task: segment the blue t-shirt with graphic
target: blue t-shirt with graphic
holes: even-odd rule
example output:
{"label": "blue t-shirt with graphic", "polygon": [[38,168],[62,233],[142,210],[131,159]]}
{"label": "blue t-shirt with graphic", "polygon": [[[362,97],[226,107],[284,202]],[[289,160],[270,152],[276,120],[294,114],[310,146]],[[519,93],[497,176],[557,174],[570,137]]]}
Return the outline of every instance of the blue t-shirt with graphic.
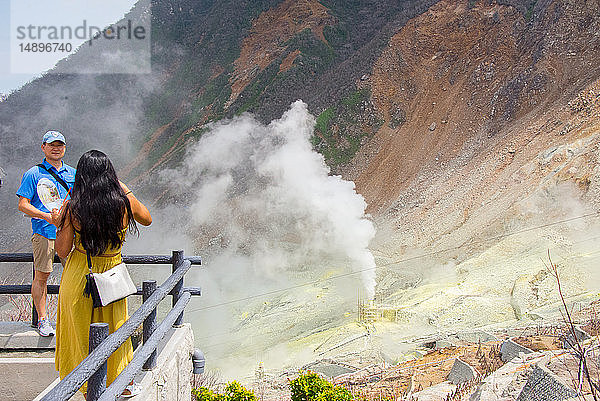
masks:
{"label": "blue t-shirt with graphic", "polygon": [[[24,174],[19,188],[16,195],[26,198],[30,200],[31,205],[44,212],[51,212],[52,209],[60,207],[68,192],[49,172],[38,166],[34,166]],[[56,227],[42,219],[31,218],[33,234],[38,234],[49,239],[56,239]],[[72,188],[74,183],[76,170],[63,162],[61,168],[57,170],[44,159],[42,164],[49,170],[51,170],[61,178],[67,184],[69,188]]]}

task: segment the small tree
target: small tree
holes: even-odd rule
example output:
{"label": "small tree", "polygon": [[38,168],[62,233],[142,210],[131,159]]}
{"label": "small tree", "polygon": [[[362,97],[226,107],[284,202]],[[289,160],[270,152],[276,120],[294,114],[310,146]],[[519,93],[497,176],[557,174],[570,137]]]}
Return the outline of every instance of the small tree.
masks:
{"label": "small tree", "polygon": [[581,384],[584,379],[588,384],[594,400],[597,401],[600,393],[599,379],[597,378],[595,382],[590,374],[589,367],[589,363],[594,363],[589,360],[588,353],[592,347],[584,345],[577,334],[572,318],[566,303],[562,288],[558,269],[558,265],[552,262],[550,254],[550,250],[548,250],[548,257],[549,265],[545,265],[548,272],[557,282],[559,296],[565,311],[563,319],[567,325],[570,335],[568,343],[572,347],[575,357],[579,360],[578,379],[580,385],[578,391],[580,395],[581,388]]}

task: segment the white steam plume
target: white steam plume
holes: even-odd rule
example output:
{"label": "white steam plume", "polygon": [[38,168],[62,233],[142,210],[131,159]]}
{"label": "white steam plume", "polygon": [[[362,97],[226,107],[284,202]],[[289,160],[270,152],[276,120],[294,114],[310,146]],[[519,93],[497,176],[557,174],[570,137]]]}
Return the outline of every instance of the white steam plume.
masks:
{"label": "white steam plume", "polygon": [[204,255],[212,255],[210,264],[223,263],[222,269],[229,269],[231,265],[244,266],[239,278],[242,283],[245,278],[258,281],[273,280],[283,272],[299,272],[314,271],[318,275],[331,268],[347,273],[354,272],[361,278],[362,289],[369,298],[373,298],[375,285],[375,261],[367,246],[375,234],[374,226],[364,215],[366,204],[362,196],[356,193],[354,183],[337,176],[331,176],[322,156],[313,151],[309,140],[316,122],[302,101],[296,101],[282,118],[265,126],[249,115],[243,115],[230,121],[215,123],[188,152],[182,169],[163,172],[163,176],[174,188],[174,192],[190,194],[194,197],[190,210],[196,248]]}

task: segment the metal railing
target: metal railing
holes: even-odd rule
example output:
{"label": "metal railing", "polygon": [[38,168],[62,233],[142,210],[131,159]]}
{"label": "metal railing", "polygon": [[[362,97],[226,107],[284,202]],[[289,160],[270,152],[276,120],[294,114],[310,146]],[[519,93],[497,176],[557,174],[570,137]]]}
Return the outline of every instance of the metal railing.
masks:
{"label": "metal railing", "polygon": [[[122,261],[127,264],[135,264],[158,265],[173,264],[173,257],[160,255],[122,255]],[[31,294],[31,284],[24,284],[20,285],[0,285],[0,295],[11,294],[11,295],[26,294]],[[33,253],[0,253],[0,262],[29,262],[33,263]],[[50,284],[47,287],[47,294],[54,295],[58,294],[60,285]],[[37,327],[38,319],[37,311],[32,301],[32,310],[31,314],[32,318],[32,327]],[[200,288],[194,287],[187,287],[183,289],[195,296],[200,295]],[[201,257],[194,256],[184,258],[191,261],[192,265],[201,265]],[[61,263],[59,257],[55,255],[54,260],[55,264]],[[142,289],[138,287],[136,295],[142,295]],[[35,269],[32,268],[32,280],[35,274]]]}
{"label": "metal railing", "polygon": [[[172,257],[149,255],[123,256],[123,261],[128,264],[172,264],[172,274],[160,287],[156,288],[156,281],[144,281],[142,289],[138,289],[138,294],[143,296],[143,303],[119,329],[109,335],[107,323],[94,323],[90,325],[90,346],[89,355],[71,372],[43,397],[42,400],[69,400],[87,380],[88,384],[87,401],[103,400],[115,400],[123,391],[141,369],[152,370],[156,365],[156,349],[160,340],[164,337],[170,328],[182,326],[183,312],[192,295],[200,295],[201,291],[198,287],[183,287],[183,278],[192,265],[201,265],[201,257],[184,257],[183,251],[173,251]],[[143,324],[143,345],[137,349],[133,359],[108,388],[106,388],[106,364],[109,356],[128,339],[141,324]],[[168,295],[172,295],[173,308],[160,324],[156,324],[156,312],[158,304]],[[32,285],[0,285],[0,294],[29,294]],[[33,258],[32,254],[0,254],[0,262],[32,262]],[[48,285],[48,293],[58,293],[59,285]]]}

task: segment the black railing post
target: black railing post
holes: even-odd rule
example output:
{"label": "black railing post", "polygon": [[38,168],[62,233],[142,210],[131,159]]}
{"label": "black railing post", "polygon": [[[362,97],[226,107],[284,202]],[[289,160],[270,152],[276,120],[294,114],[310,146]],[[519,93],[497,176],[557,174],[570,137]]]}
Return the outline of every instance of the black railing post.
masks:
{"label": "black railing post", "polygon": [[[88,380],[87,394],[86,401],[96,401],[106,389],[107,377],[107,361],[105,361],[98,369]],[[89,354],[109,335],[109,327],[108,323],[93,323],[90,325],[89,340]]]}
{"label": "black railing post", "polygon": [[[34,299],[32,294],[31,298],[32,302],[32,314],[31,312],[32,320],[32,327],[37,328],[38,322],[38,316],[36,307]],[[34,285],[35,277],[35,266],[36,265],[32,264],[32,286]]]}
{"label": "black railing post", "polygon": [[[157,310],[155,307],[153,310],[144,321],[143,326],[143,343],[145,344],[155,330],[157,325]],[[144,303],[155,291],[157,286],[157,282],[155,280],[143,281],[142,292],[142,299]],[[143,367],[144,370],[151,370],[155,368],[157,364],[156,358],[157,356],[157,352],[155,349],[144,364]]]}
{"label": "black railing post", "polygon": [[[184,259],[184,254],[183,250],[172,251],[172,272],[175,273],[175,271],[183,265]],[[174,307],[177,302],[183,294],[183,276],[175,286],[172,291],[172,306]],[[183,311],[178,317],[174,323],[172,327],[181,327],[183,324]]]}

